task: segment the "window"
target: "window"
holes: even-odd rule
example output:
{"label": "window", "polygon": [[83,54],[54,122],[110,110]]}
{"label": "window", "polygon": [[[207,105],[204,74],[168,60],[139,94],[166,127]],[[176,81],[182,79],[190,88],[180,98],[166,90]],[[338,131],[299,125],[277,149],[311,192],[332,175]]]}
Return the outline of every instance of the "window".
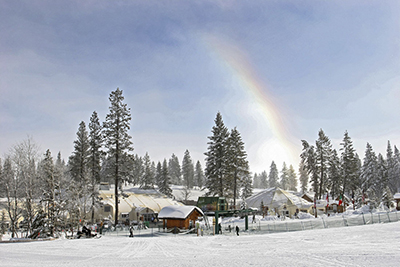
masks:
{"label": "window", "polygon": [[111,206],[104,206],[104,212],[111,212]]}

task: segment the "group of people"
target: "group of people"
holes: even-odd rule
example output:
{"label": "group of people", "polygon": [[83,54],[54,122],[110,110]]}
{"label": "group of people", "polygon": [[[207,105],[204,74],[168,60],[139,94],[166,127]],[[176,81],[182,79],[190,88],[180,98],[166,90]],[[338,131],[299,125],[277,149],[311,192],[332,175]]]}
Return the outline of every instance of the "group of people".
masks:
{"label": "group of people", "polygon": [[[218,225],[218,233],[221,234],[222,234],[222,227],[220,222]],[[238,237],[239,235],[239,226],[236,225],[235,230]],[[231,226],[231,225],[228,225],[228,229],[230,233],[232,229]]]}

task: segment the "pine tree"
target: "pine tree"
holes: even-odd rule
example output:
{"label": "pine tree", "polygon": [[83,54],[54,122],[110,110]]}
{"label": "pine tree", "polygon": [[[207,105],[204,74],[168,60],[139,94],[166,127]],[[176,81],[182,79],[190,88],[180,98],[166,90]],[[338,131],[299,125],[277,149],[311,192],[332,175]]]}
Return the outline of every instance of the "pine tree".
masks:
{"label": "pine tree", "polygon": [[168,171],[171,178],[172,185],[173,184],[178,185],[182,185],[182,181],[181,177],[182,173],[181,172],[181,168],[178,157],[174,154],[173,153],[168,163]]}
{"label": "pine tree", "polygon": [[183,185],[189,190],[193,188],[194,172],[194,168],[193,163],[191,158],[190,153],[187,149],[184,154],[184,155],[182,163],[182,169]]}
{"label": "pine tree", "polygon": [[332,151],[332,148],[330,140],[325,134],[321,128],[318,134],[320,136],[316,142],[316,167],[318,171],[319,177],[319,190],[317,193],[317,199],[321,199],[325,192],[327,192],[327,172]]}
{"label": "pine tree", "polygon": [[289,188],[289,184],[288,169],[285,162],[283,162],[283,166],[281,171],[280,182],[280,187],[285,190],[288,190]]}
{"label": "pine tree", "polygon": [[46,224],[48,225],[49,233],[50,236],[54,236],[56,224],[57,217],[59,209],[58,204],[56,201],[57,195],[59,192],[59,185],[58,185],[54,175],[54,163],[51,154],[50,150],[46,150],[45,157],[42,161],[40,165],[41,175],[42,185],[42,192],[43,190],[41,202],[45,205],[46,209],[47,220]]}
{"label": "pine tree", "polygon": [[136,154],[134,157],[132,175],[133,179],[132,180],[134,185],[139,184],[140,184],[143,179],[144,173],[143,160],[140,156]]}
{"label": "pine tree", "polygon": [[387,149],[386,159],[387,165],[388,185],[392,192],[397,192],[398,187],[396,179],[396,161],[394,157],[393,151],[390,144],[390,140],[389,142],[388,140]]}
{"label": "pine tree", "polygon": [[195,168],[195,185],[202,189],[204,185],[204,178],[205,180],[204,174],[200,161],[197,161]]}
{"label": "pine tree", "polygon": [[363,191],[367,193],[370,200],[376,201],[375,188],[376,183],[378,182],[377,167],[377,158],[375,153],[372,148],[372,147],[368,142],[367,145],[364,160],[362,167],[361,175],[362,181],[361,187]]}
{"label": "pine tree", "polygon": [[250,177],[249,164],[247,160],[247,154],[245,150],[244,143],[239,132],[235,127],[231,132],[227,140],[227,146],[228,150],[226,156],[227,156],[226,163],[226,186],[226,192],[232,192],[233,202],[236,207],[236,199],[238,198],[240,189],[243,183],[249,179],[251,179]]}
{"label": "pine tree", "polygon": [[243,180],[242,185],[242,190],[241,199],[244,200],[249,197],[252,196],[253,192],[252,180],[250,175],[249,175]]}
{"label": "pine tree", "polygon": [[[351,138],[349,136],[346,130],[344,136],[341,146],[341,158],[340,162],[341,162],[340,166],[341,170],[340,178],[342,181],[341,190],[341,194],[347,193],[351,191],[352,193],[361,186],[360,183],[359,175],[358,162]],[[333,192],[339,194],[339,191]],[[335,188],[338,189],[338,187]]]}
{"label": "pine tree", "polygon": [[303,193],[307,192],[308,188],[309,178],[307,171],[304,167],[304,163],[300,163],[299,166],[299,172],[300,178],[299,176],[300,184],[300,189],[302,193]]}
{"label": "pine tree", "polygon": [[339,157],[338,159],[337,151],[333,148],[331,158],[329,162],[328,171],[328,188],[330,189],[330,193],[333,199],[334,198],[335,198],[341,194],[343,194],[342,186],[343,186],[342,172],[340,166],[341,168]]}
{"label": "pine tree", "polygon": [[88,166],[90,177],[90,188],[89,186],[90,196],[92,201],[91,206],[91,222],[94,223],[94,216],[95,206],[97,202],[97,199],[100,181],[101,161],[101,149],[103,141],[102,134],[102,130],[100,122],[96,111],[94,111],[90,119],[89,128],[89,147]]}
{"label": "pine tree", "polygon": [[318,192],[319,186],[319,180],[318,171],[316,163],[316,158],[315,147],[304,140],[302,140],[303,150],[300,156],[301,158],[301,166],[302,164],[304,170],[306,170],[311,182],[313,192]]}
{"label": "pine tree", "polygon": [[291,165],[290,164],[288,171],[288,189],[292,191],[297,191],[297,186],[298,182],[297,181],[297,177],[293,166]]}
{"label": "pine tree", "polygon": [[167,161],[165,158],[162,165],[161,181],[160,182],[159,191],[164,194],[168,196],[168,197],[172,197],[172,190],[170,186],[171,186],[171,182],[170,177],[168,173],[168,168]]}
{"label": "pine tree", "polygon": [[155,181],[155,183],[159,189],[162,181],[162,165],[160,161],[158,161],[156,168]]}
{"label": "pine tree", "polygon": [[225,185],[226,177],[225,177],[227,169],[226,163],[227,145],[227,140],[229,135],[228,130],[225,126],[223,122],[221,114],[218,111],[215,121],[215,125],[212,129],[212,136],[207,137],[209,138],[208,146],[208,150],[205,154],[206,158],[206,166],[205,170],[206,182],[205,186],[208,190],[208,195],[219,196],[225,196]]}
{"label": "pine tree", "polygon": [[265,189],[269,187],[269,185],[268,176],[266,171],[264,171],[260,174],[259,178],[259,182],[260,182],[259,188],[261,188]]}
{"label": "pine tree", "polygon": [[256,188],[261,188],[261,178],[260,178],[261,176],[256,173],[254,173],[253,178],[253,187]]}
{"label": "pine tree", "polygon": [[87,201],[89,196],[89,188],[88,186],[90,182],[89,176],[90,174],[89,167],[90,147],[88,133],[86,129],[86,125],[83,120],[79,125],[77,133],[76,132],[77,138],[74,142],[74,150],[72,155],[70,156],[68,166],[69,164],[69,168],[70,174],[75,183],[70,186],[69,190],[75,194],[73,197],[79,205],[84,219],[86,218],[88,205]]}
{"label": "pine tree", "polygon": [[151,162],[149,154],[148,155],[147,151],[143,159],[144,173],[143,179],[141,183],[141,188],[145,189],[149,189],[154,188],[154,177],[151,165]]}
{"label": "pine tree", "polygon": [[388,189],[390,190],[389,186],[388,177],[388,168],[387,161],[383,158],[382,154],[379,153],[377,159],[377,170],[376,168],[377,176],[377,180],[374,186],[374,188],[375,192],[378,197],[378,198],[382,198],[384,194],[388,195],[388,192],[384,192]]}
{"label": "pine tree", "polygon": [[277,167],[274,161],[273,160],[270,166],[270,171],[268,176],[269,178],[269,186],[272,187],[278,187],[278,182],[279,176]]}
{"label": "pine tree", "polygon": [[103,126],[104,130],[105,146],[107,148],[109,157],[113,159],[113,164],[115,188],[115,226],[118,222],[119,206],[119,194],[118,190],[123,179],[121,167],[125,164],[124,159],[129,159],[128,152],[133,151],[131,137],[128,133],[130,126],[131,115],[130,110],[124,102],[123,104],[124,98],[121,91],[118,87],[117,90],[112,92],[111,93],[109,98],[111,105],[109,109],[110,113],[106,115],[106,120]]}
{"label": "pine tree", "polygon": [[400,151],[396,148],[398,147],[394,146],[394,170],[392,174],[394,177],[390,180],[392,180],[392,186],[396,187],[395,188],[395,192],[400,192]]}

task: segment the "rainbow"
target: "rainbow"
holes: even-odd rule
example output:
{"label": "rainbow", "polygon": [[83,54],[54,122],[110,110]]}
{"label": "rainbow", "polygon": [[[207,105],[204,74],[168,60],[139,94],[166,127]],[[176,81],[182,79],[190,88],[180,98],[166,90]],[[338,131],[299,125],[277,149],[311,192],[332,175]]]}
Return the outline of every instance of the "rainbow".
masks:
{"label": "rainbow", "polygon": [[207,35],[205,41],[210,48],[218,57],[221,62],[224,63],[235,78],[240,82],[241,88],[249,95],[251,100],[256,104],[261,112],[265,122],[273,135],[275,140],[286,155],[286,160],[290,160],[290,164],[298,161],[298,156],[299,154],[295,144],[298,143],[289,132],[287,125],[287,121],[282,112],[280,111],[278,101],[268,90],[268,89],[259,78],[244,52],[236,46],[226,43],[220,38]]}

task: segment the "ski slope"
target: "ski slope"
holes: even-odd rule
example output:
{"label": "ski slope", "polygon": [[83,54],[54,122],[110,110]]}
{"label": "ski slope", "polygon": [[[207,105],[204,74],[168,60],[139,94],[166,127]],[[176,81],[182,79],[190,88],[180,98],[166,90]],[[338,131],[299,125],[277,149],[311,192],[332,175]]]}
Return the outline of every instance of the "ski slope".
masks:
{"label": "ski slope", "polygon": [[118,266],[253,266],[400,266],[400,222],[391,223],[305,231],[258,235],[250,235],[242,232],[239,236],[229,235],[196,237],[196,235],[170,235],[158,237],[138,237],[130,238],[123,236],[104,236],[99,239],[61,239],[53,241],[42,241],[23,243],[0,243],[0,266],[105,266],[109,267]]}

